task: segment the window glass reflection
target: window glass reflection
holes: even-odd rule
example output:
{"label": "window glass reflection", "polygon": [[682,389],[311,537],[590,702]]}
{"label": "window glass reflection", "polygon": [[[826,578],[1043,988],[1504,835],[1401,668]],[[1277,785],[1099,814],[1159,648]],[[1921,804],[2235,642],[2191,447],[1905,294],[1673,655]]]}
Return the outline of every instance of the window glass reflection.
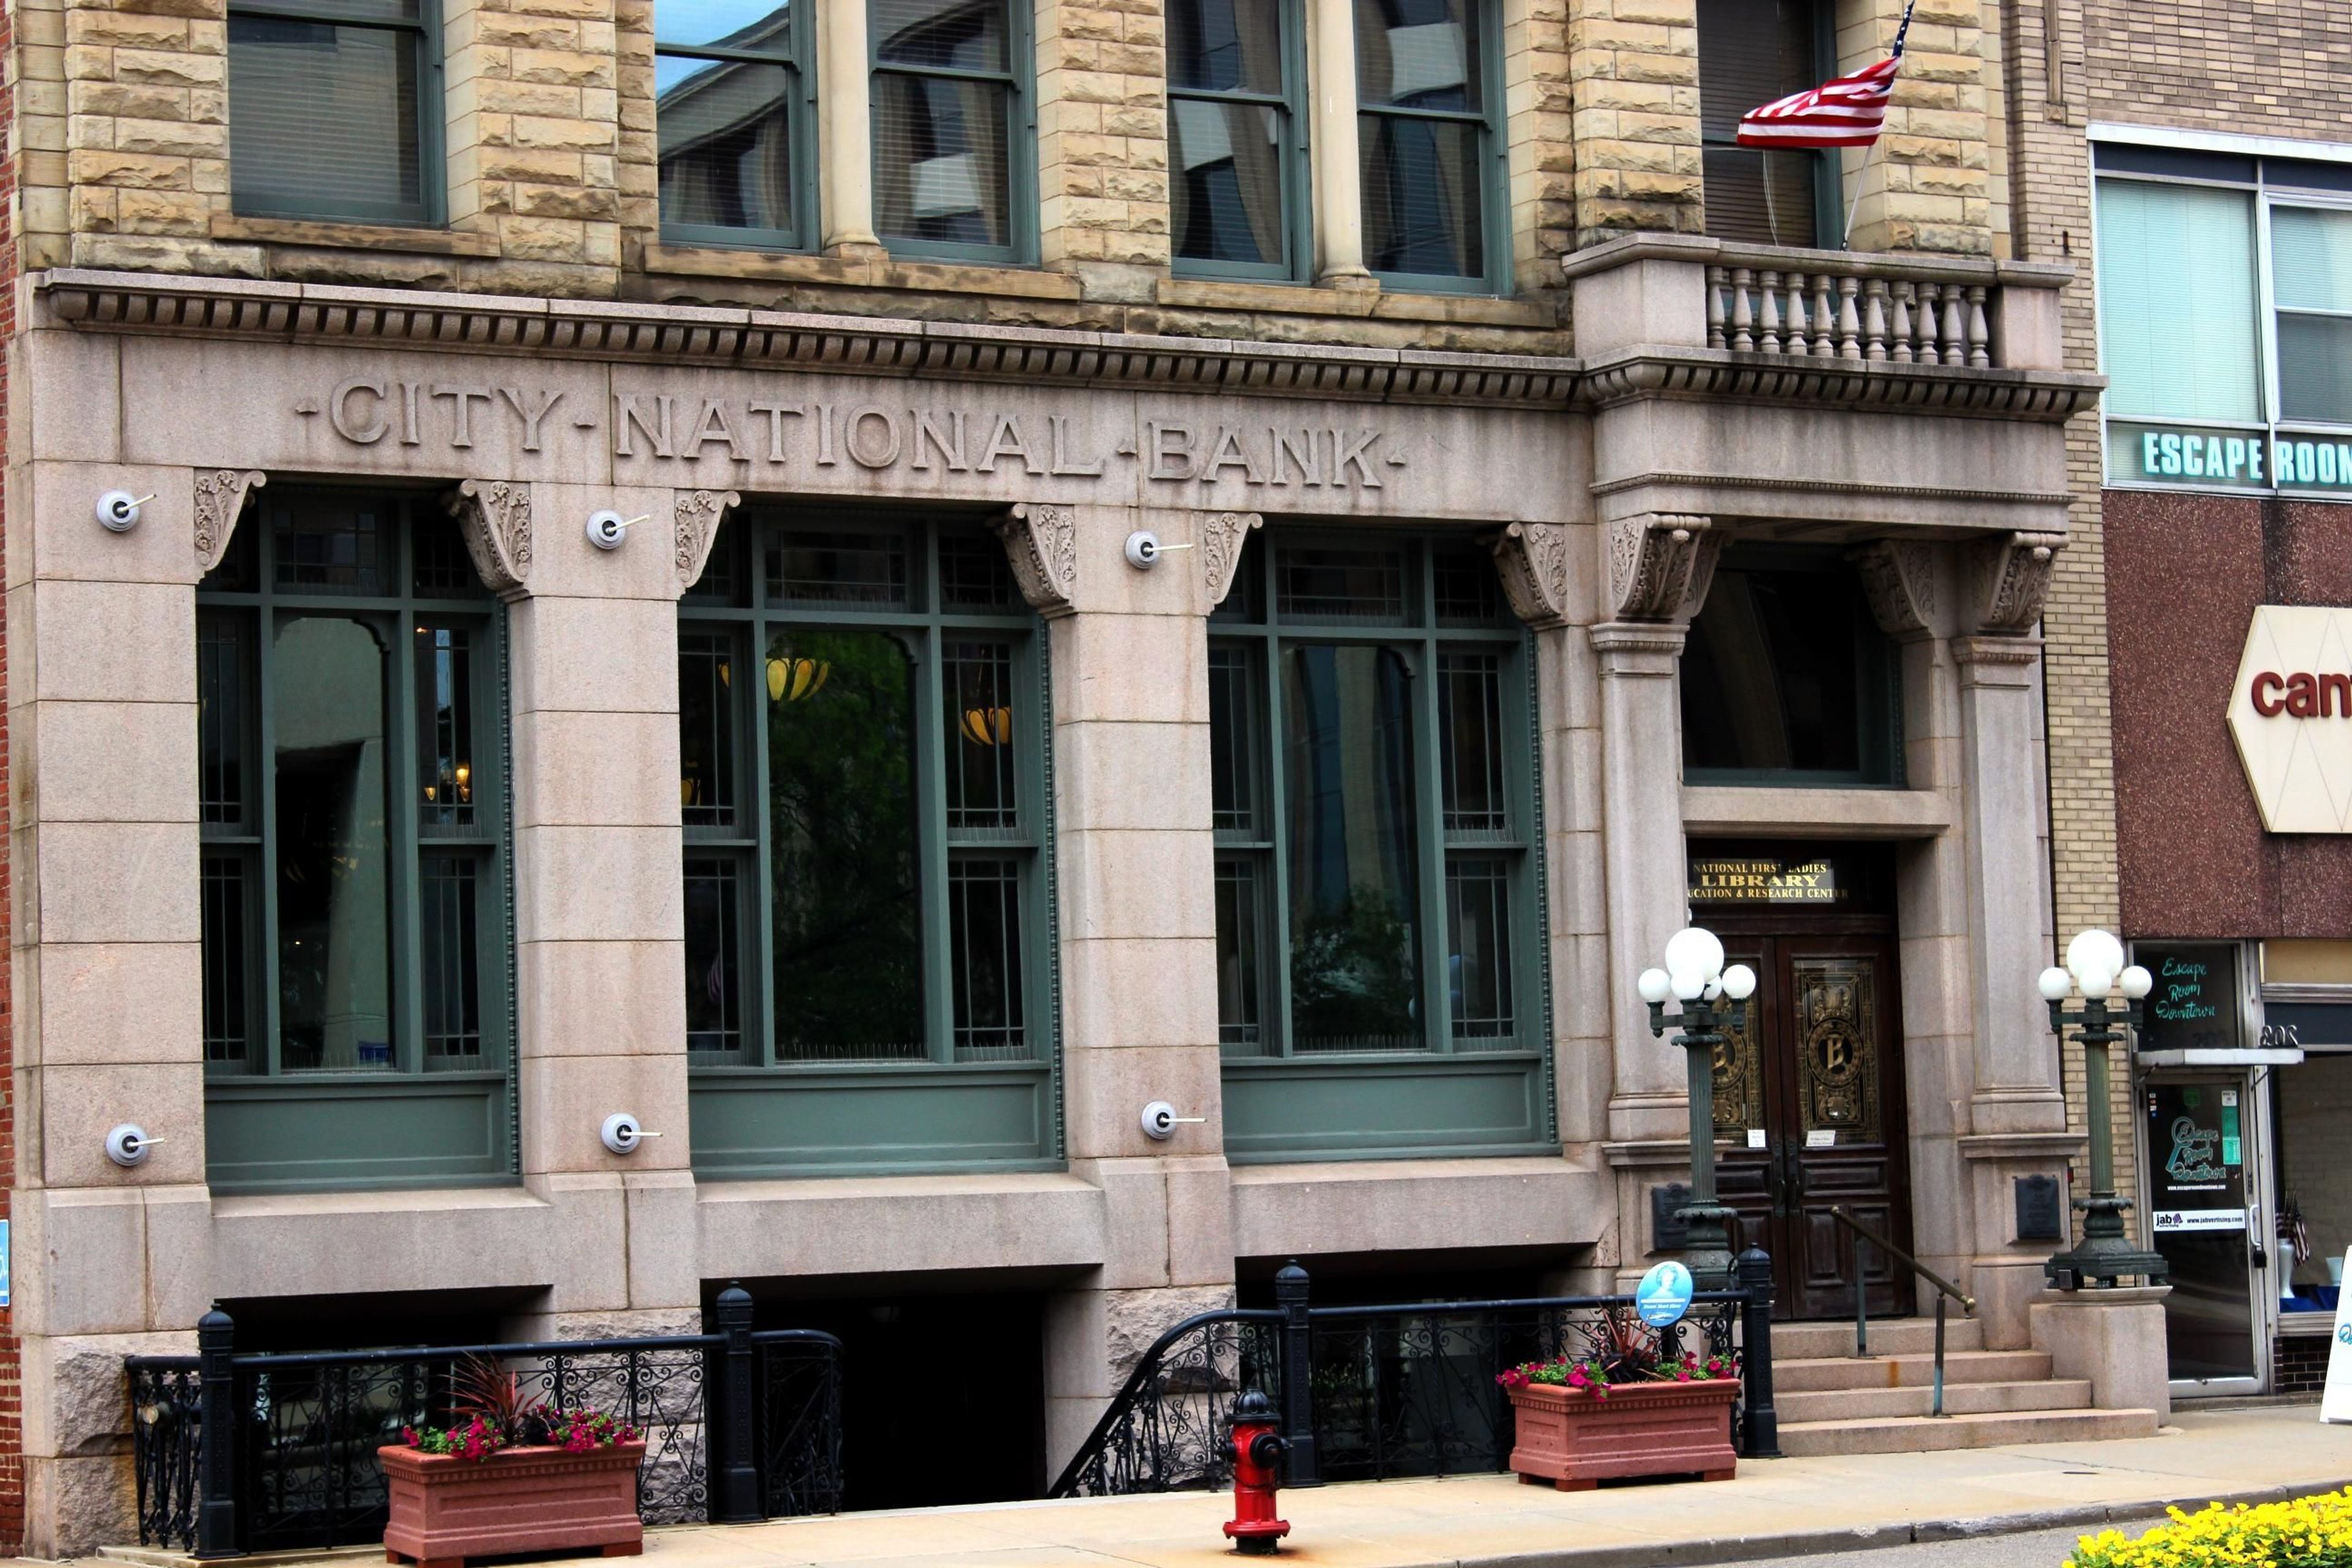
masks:
{"label": "window glass reflection", "polygon": [[919,1058],[925,1056],[915,825],[914,680],[912,661],[898,638],[886,633],[793,631],[770,640],[764,672],[771,785],[774,1003],[778,1057],[793,1060]]}
{"label": "window glass reflection", "polygon": [[289,1070],[389,1071],[393,1064],[389,952],[384,650],[368,625],[341,617],[302,616],[282,623],[273,650],[281,1064]]}
{"label": "window glass reflection", "polygon": [[1402,656],[1390,648],[1306,644],[1286,650],[1283,690],[1288,840],[1293,1045],[1297,1052],[1422,1049],[1416,951],[1417,871],[1408,671]]}

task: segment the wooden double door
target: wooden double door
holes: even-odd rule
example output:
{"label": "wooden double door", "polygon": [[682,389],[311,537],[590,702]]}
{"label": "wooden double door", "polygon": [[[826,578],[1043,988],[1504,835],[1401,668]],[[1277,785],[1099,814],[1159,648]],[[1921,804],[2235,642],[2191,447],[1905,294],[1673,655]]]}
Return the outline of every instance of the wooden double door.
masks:
{"label": "wooden double door", "polygon": [[[1729,961],[1748,963],[1759,978],[1745,1023],[1717,1053],[1715,1095],[1719,1193],[1736,1214],[1734,1249],[1761,1244],[1773,1257],[1776,1314],[1799,1320],[1851,1317],[1854,1310],[1855,1238],[1830,1212],[1838,1207],[1907,1250],[1911,1245],[1906,1123],[1895,942],[1869,917],[1815,917],[1822,929],[1801,930],[1789,915],[1726,916],[1714,922]],[[1906,1274],[1877,1247],[1864,1247],[1862,1268],[1871,1315],[1904,1315],[1914,1310]]]}

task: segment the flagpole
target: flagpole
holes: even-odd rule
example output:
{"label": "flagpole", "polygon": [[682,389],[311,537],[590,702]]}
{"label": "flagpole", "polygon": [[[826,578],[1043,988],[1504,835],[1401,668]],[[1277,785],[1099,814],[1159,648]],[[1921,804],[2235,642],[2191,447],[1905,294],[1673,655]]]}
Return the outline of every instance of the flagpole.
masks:
{"label": "flagpole", "polygon": [[[1869,157],[1876,149],[1882,137],[1874,135],[1864,149],[1864,155],[1857,168],[1853,200],[1846,204],[1841,249],[1851,250],[1851,232],[1864,191]],[[1889,57],[1897,63],[1897,74],[1916,0],[1906,0]]]}

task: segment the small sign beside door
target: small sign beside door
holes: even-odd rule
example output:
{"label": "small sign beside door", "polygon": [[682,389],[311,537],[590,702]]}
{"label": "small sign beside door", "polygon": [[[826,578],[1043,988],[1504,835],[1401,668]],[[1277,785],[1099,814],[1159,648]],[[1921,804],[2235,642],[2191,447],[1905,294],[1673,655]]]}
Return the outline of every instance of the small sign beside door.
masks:
{"label": "small sign beside door", "polygon": [[[2329,1363],[2324,1388],[2321,1415],[2322,1423],[2352,1424],[2352,1295],[2340,1298],[2331,1342]],[[2347,1271],[2352,1273],[2352,1252],[2347,1252]]]}
{"label": "small sign beside door", "polygon": [[2158,1232],[2218,1231],[2243,1230],[2247,1228],[2247,1215],[2243,1209],[2203,1209],[2200,1210],[2158,1210],[2152,1216],[2153,1228]]}
{"label": "small sign beside door", "polygon": [[1835,1147],[1836,1129],[1812,1129],[1806,1131],[1805,1147],[1809,1149],[1824,1149]]}
{"label": "small sign beside door", "polygon": [[1763,1150],[1768,1147],[1767,1130],[1759,1128],[1750,1128],[1747,1130],[1746,1145],[1749,1150]]}

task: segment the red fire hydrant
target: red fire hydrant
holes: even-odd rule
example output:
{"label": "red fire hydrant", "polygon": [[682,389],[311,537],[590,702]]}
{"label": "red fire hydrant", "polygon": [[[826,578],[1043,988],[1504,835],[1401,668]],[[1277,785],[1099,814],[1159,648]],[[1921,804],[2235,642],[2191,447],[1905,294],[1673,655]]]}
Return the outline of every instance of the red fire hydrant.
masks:
{"label": "red fire hydrant", "polygon": [[1286,1441],[1280,1436],[1275,1409],[1265,1394],[1254,1389],[1244,1394],[1233,1410],[1232,1435],[1225,1452],[1234,1468],[1235,1517],[1222,1527],[1242,1555],[1274,1555],[1279,1549],[1279,1540],[1289,1532],[1289,1523],[1276,1517],[1276,1491]]}

